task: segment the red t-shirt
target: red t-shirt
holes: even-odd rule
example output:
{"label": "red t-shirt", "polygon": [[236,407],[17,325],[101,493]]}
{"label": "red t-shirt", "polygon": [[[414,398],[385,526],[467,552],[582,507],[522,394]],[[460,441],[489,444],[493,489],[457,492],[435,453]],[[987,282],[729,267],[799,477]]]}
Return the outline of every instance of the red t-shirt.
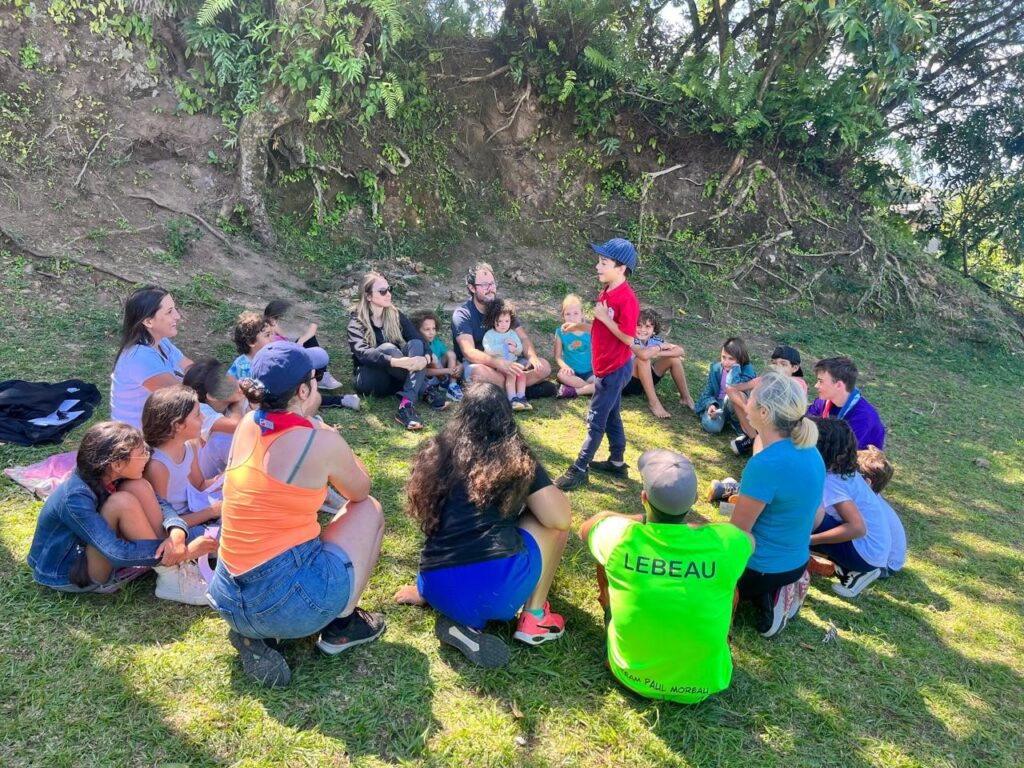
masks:
{"label": "red t-shirt", "polygon": [[[595,320],[592,327],[592,362],[594,374],[599,377],[604,376],[618,369],[632,358],[632,344],[623,343],[604,323]],[[632,339],[635,335],[640,308],[638,300],[627,280],[612,290],[602,290],[598,297],[598,302],[606,302],[611,317],[616,323],[620,331]]]}

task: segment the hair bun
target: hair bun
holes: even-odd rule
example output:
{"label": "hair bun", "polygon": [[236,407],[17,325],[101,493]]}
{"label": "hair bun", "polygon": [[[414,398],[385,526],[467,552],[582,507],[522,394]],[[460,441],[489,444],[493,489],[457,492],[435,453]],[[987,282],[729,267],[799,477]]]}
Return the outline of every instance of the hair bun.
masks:
{"label": "hair bun", "polygon": [[258,403],[265,397],[267,390],[265,385],[260,379],[253,377],[244,377],[239,382],[239,387],[248,400],[252,403]]}

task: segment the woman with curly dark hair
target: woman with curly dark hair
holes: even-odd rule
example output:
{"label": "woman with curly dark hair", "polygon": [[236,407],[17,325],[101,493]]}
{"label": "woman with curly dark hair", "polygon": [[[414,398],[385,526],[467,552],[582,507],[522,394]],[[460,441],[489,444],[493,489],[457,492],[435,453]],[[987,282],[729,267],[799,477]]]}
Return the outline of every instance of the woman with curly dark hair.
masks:
{"label": "woman with curly dark hair", "polygon": [[510,651],[500,638],[481,632],[488,620],[511,620],[522,607],[514,637],[532,646],[559,638],[565,629],[562,617],[550,612],[547,595],[565,546],[571,515],[567,498],[552,482],[517,428],[509,400],[497,385],[476,382],[466,391],[462,406],[437,437],[428,441],[415,456],[407,487],[407,514],[418,522],[426,537],[416,584],[403,587],[395,596],[397,603],[431,605],[438,613],[435,628],[438,639],[459,649],[470,660],[486,668],[507,664]]}
{"label": "woman with curly dark hair", "polygon": [[882,570],[888,562],[892,539],[886,511],[871,487],[858,471],[858,443],[856,435],[846,421],[835,419],[816,419],[818,428],[817,446],[827,469],[822,506],[818,511],[810,541],[811,549],[834,562],[839,582],[833,584],[833,590],[842,597],[854,598],[882,575]]}

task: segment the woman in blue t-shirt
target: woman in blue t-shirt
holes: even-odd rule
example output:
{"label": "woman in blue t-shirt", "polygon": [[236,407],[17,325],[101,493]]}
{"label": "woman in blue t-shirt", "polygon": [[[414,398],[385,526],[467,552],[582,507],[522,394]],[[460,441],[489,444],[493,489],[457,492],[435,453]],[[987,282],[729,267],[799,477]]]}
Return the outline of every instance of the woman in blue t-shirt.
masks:
{"label": "woman in blue t-shirt", "polygon": [[399,604],[430,604],[438,613],[434,631],[441,641],[457,648],[473,662],[488,667],[502,666],[509,660],[509,650],[500,638],[481,632],[489,620],[507,621],[519,614],[515,638],[533,646],[559,638],[564,630],[563,618],[551,612],[546,598],[566,543],[572,515],[565,494],[555,487],[518,430],[510,402],[501,388],[489,383],[475,383],[466,390],[461,407],[437,437],[427,442],[415,457],[407,485],[407,514],[418,522],[426,536],[416,584],[404,587],[394,596]]}
{"label": "woman in blue t-shirt", "polygon": [[815,423],[805,416],[806,395],[791,377],[772,371],[763,376],[747,402],[748,417],[760,436],[764,447],[750,459],[740,480],[739,495],[732,517],[732,523],[754,536],[757,547],[737,585],[740,599],[753,601],[758,612],[755,628],[766,637],[777,635],[800,608],[809,578],[806,572],[810,535],[821,500],[825,481],[825,467],[816,445],[818,431]]}
{"label": "woman in blue t-shirt", "polygon": [[111,377],[111,418],[141,429],[142,409],[151,392],[181,383],[184,373],[194,362],[184,355],[170,340],[178,333],[178,323],[181,319],[172,296],[162,288],[151,285],[136,290],[125,304],[121,342]]}

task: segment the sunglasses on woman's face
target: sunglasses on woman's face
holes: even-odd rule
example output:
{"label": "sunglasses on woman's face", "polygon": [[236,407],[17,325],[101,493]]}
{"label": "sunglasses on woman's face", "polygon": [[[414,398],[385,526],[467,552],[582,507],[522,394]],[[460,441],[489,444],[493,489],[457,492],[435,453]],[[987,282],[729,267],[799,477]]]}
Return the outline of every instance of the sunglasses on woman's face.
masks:
{"label": "sunglasses on woman's face", "polygon": [[314,379],[318,382],[322,381],[326,372],[326,368],[322,370],[318,370],[314,371]]}
{"label": "sunglasses on woman's face", "polygon": [[392,291],[391,287],[383,287],[385,288],[370,289],[376,291],[379,295],[383,296],[391,293]]}

